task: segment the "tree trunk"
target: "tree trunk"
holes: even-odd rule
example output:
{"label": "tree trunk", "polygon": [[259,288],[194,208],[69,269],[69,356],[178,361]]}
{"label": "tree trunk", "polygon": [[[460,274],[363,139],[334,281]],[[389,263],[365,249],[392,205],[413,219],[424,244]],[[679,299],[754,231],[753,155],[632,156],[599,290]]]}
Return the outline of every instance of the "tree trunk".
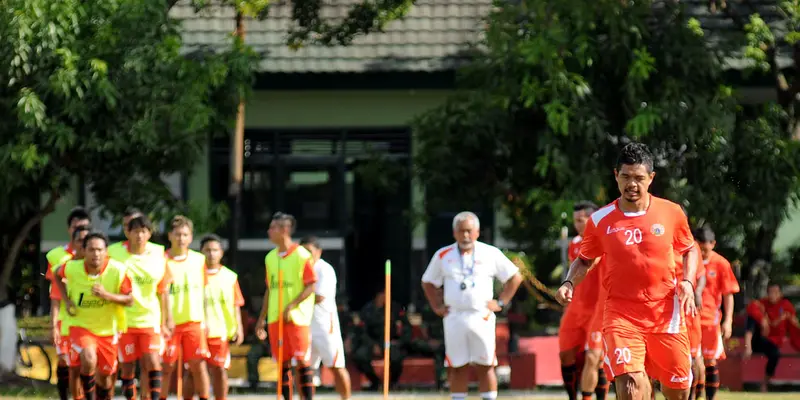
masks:
{"label": "tree trunk", "polygon": [[45,216],[53,212],[60,196],[56,191],[51,191],[50,197],[45,205],[32,217],[22,225],[8,249],[3,260],[2,268],[0,271],[0,302],[5,302],[8,298],[8,286],[10,277],[18,258],[22,246],[33,228],[42,221]]}

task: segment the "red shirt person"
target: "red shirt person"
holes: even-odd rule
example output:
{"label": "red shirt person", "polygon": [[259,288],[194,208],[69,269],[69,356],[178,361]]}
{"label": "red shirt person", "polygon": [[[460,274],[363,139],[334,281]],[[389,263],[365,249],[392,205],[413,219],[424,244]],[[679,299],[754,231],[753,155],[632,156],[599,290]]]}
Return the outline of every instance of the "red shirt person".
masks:
{"label": "red shirt person", "polygon": [[774,376],[780,356],[780,349],[784,343],[788,332],[793,329],[800,328],[795,308],[791,302],[783,297],[780,285],[771,282],[767,290],[767,297],[752,301],[747,308],[748,321],[745,336],[745,358],[749,358],[754,353],[764,354],[767,358],[767,363],[765,369],[765,379],[762,383],[762,391],[766,391],[769,382]]}
{"label": "red shirt person", "polygon": [[[654,178],[652,154],[644,144],[630,143],[622,149],[615,171],[615,175],[621,195],[617,200],[593,213],[584,232],[579,258],[572,264],[567,279],[558,290],[557,297],[561,303],[570,303],[575,284],[582,280],[597,258],[603,257],[602,284],[608,292],[603,319],[603,337],[607,346],[607,358],[619,390],[618,397],[622,400],[638,398],[649,393],[650,387],[644,368],[663,384],[662,392],[668,400],[684,399],[688,396],[691,380],[690,344],[686,333],[685,316],[695,316],[694,287],[698,255],[686,216],[678,204],[650,195],[648,189]],[[675,251],[684,258],[683,280],[678,281],[674,257]]]}
{"label": "red shirt person", "polygon": [[[596,389],[588,384],[593,382],[596,387],[602,340],[596,334],[593,342],[590,327],[594,315],[599,293],[599,274],[595,269],[587,274],[583,285],[575,291],[574,299],[565,310],[561,320],[558,334],[562,377],[566,391],[570,400],[576,400],[578,388],[583,392],[592,392]],[[590,215],[598,209],[597,205],[586,201],[576,203],[573,209],[573,222],[578,234],[569,244],[568,251],[568,257],[570,262],[574,261],[580,253],[580,245],[585,228]],[[589,350],[587,356],[582,365],[578,365],[578,354],[585,349]],[[587,384],[585,388],[580,383],[584,380],[583,375],[593,375],[593,377],[586,376]],[[580,366],[585,368],[580,372]]]}

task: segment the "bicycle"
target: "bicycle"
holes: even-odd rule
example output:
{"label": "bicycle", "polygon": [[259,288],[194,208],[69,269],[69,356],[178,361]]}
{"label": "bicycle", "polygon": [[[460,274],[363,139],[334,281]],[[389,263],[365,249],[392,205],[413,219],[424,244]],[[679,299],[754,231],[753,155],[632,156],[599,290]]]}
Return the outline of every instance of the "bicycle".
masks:
{"label": "bicycle", "polygon": [[39,343],[35,342],[27,337],[25,328],[21,328],[18,332],[17,353],[17,357],[15,373],[19,376],[37,381],[51,382],[52,376],[52,362],[44,347]]}

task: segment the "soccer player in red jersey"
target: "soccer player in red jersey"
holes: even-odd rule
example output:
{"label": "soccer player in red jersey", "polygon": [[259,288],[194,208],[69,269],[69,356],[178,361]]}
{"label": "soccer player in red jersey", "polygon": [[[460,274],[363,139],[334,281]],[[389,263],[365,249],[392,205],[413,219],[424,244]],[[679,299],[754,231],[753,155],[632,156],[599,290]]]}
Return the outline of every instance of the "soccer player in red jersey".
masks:
{"label": "soccer player in red jersey", "polygon": [[[739,285],[730,264],[724,257],[713,251],[716,243],[714,232],[708,227],[704,227],[695,232],[695,237],[701,250],[703,263],[706,271],[706,285],[703,293],[701,315],[702,337],[702,349],[706,371],[706,399],[714,400],[719,386],[719,374],[717,366],[717,360],[725,359],[723,340],[730,339],[732,329],[734,300],[732,295],[740,291]],[[724,310],[724,317],[721,316],[720,308],[722,305]]]}
{"label": "soccer player in red jersey", "polygon": [[800,327],[794,306],[789,300],[783,297],[781,287],[776,283],[771,283],[767,289],[767,298],[752,301],[747,308],[748,317],[747,330],[745,334],[745,343],[744,358],[749,359],[754,352],[762,354],[767,357],[764,380],[761,387],[761,392],[767,392],[769,382],[774,376],[776,368],[780,358],[780,349],[783,345],[788,331],[791,326]]}
{"label": "soccer player in red jersey", "polygon": [[[662,391],[667,400],[684,400],[688,398],[691,381],[691,363],[690,348],[684,316],[694,316],[696,312],[694,300],[694,283],[698,256],[687,219],[678,204],[648,194],[648,189],[655,176],[652,154],[644,144],[630,143],[622,149],[614,172],[621,196],[615,201],[592,214],[585,229],[579,257],[572,263],[567,278],[555,295],[563,305],[572,302],[575,285],[584,279],[597,258],[603,257],[603,284],[608,292],[604,313],[603,334],[607,354],[605,358],[615,379],[617,398],[621,400],[646,399],[650,392],[650,384],[644,372],[646,366],[652,377],[662,383]],[[674,258],[676,252],[682,255],[684,264],[683,279],[678,282]]]}
{"label": "soccer player in red jersey", "polygon": [[[705,368],[702,353],[702,332],[701,328],[700,311],[695,316],[686,318],[687,331],[689,339],[692,359],[692,385],[689,395],[689,400],[694,399],[697,393],[702,393],[705,385]],[[702,294],[706,284],[705,268],[700,258],[698,258],[695,286],[695,305],[699,311],[702,307]],[[675,258],[678,276],[678,280],[682,280],[683,270],[683,259],[680,255],[676,253]],[[701,250],[695,241],[695,248],[699,255]]]}
{"label": "soccer player in red jersey", "polygon": [[[579,386],[584,399],[594,391],[598,380],[598,373],[597,369],[600,365],[600,359],[602,352],[600,336],[596,341],[591,341],[592,337],[591,333],[588,329],[594,313],[597,300],[599,287],[598,274],[592,270],[585,280],[589,280],[576,292],[573,300],[565,310],[559,329],[559,340],[561,368],[564,385],[570,400],[575,400]],[[569,243],[568,254],[570,263],[578,257],[582,235],[589,217],[598,207],[590,202],[583,201],[576,204],[573,209],[573,222],[578,235]],[[578,363],[580,352],[584,352],[583,368],[581,373]]]}

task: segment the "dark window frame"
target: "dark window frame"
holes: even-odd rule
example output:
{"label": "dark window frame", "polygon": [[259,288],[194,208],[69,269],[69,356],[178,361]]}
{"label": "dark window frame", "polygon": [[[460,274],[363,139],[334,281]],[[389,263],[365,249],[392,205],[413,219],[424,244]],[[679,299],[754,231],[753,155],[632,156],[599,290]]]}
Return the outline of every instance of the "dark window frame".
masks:
{"label": "dark window frame", "polygon": [[[349,227],[346,215],[346,184],[347,164],[348,160],[368,158],[369,151],[363,143],[378,142],[388,143],[387,149],[390,156],[411,157],[411,129],[406,126],[376,126],[374,127],[298,128],[251,128],[245,130],[245,149],[244,172],[267,170],[271,184],[269,198],[272,212],[285,209],[286,188],[282,178],[288,178],[290,173],[298,170],[327,170],[332,188],[333,218],[332,229],[304,229],[302,220],[298,221],[298,236],[312,234],[323,237],[344,237]],[[229,181],[230,155],[230,136],[212,138],[209,148],[209,170],[211,199],[215,201],[227,201],[227,185]],[[318,151],[306,156],[291,153],[292,140],[320,140],[330,139],[334,145],[330,154]],[[241,234],[242,239],[262,238],[266,236],[266,227],[243,227]],[[256,220],[250,208],[243,204],[243,218],[244,222]],[[229,227],[223,227],[219,233],[226,236]],[[263,151],[257,152],[251,146],[262,146]],[[243,197],[243,202],[251,201]],[[352,150],[361,150],[356,154]]]}

